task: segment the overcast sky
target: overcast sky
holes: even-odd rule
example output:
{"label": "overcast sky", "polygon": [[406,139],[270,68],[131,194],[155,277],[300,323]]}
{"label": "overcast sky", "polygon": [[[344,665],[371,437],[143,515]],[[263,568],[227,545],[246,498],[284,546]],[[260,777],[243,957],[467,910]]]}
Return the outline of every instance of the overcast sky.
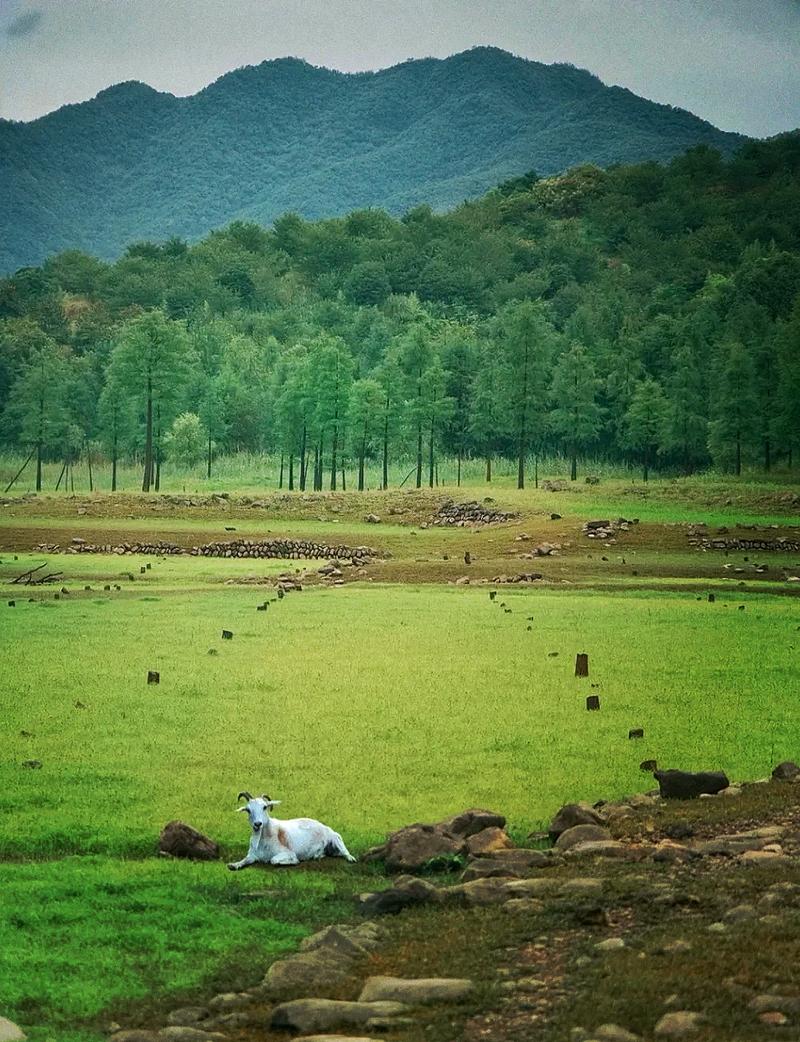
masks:
{"label": "overcast sky", "polygon": [[382,68],[413,57],[445,56],[479,44],[492,44],[541,62],[570,62],[595,72],[605,83],[622,85],[649,99],[684,107],[724,129],[764,136],[800,126],[800,0],[0,0],[0,116],[27,121],[66,103],[86,100],[111,83],[137,78],[158,89],[182,95],[195,92],[230,69],[289,54],[345,71]]}

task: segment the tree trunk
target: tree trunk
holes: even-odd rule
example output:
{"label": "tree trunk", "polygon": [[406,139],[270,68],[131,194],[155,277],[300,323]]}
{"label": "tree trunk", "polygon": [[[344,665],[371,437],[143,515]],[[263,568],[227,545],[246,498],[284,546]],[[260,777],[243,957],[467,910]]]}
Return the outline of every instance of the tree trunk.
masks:
{"label": "tree trunk", "polygon": [[538,453],[534,453],[534,481],[535,489],[538,489],[539,485],[538,476]]}
{"label": "tree trunk", "polygon": [[492,479],[492,461],[491,456],[487,455],[486,460],[486,477],[485,479],[487,483],[491,483]]}
{"label": "tree trunk", "polygon": [[521,427],[520,431],[518,451],[518,489],[524,489],[525,485],[525,436],[524,427]]}
{"label": "tree trunk", "polygon": [[429,487],[434,488],[434,451],[435,429],[433,422],[431,425],[429,436]]}
{"label": "tree trunk", "polygon": [[384,421],[383,444],[382,475],[382,488],[385,490],[388,486],[388,438],[389,416],[389,405],[387,396]]}
{"label": "tree trunk", "polygon": [[341,468],[341,488],[344,493],[346,490],[346,474],[344,461],[342,461]]}
{"label": "tree trunk", "polygon": [[92,469],[91,452],[88,443],[85,443],[87,458],[88,475],[89,483],[89,489],[90,493],[93,492],[93,478]]}
{"label": "tree trunk", "polygon": [[571,452],[571,469],[570,480],[575,481],[577,478],[577,449],[573,444]]}
{"label": "tree trunk", "polygon": [[36,491],[39,492],[42,490],[42,446],[41,441],[37,441],[36,452]]}
{"label": "tree trunk", "polygon": [[334,422],[333,432],[331,454],[330,490],[335,491],[337,487],[337,459],[338,425]]}
{"label": "tree trunk", "polygon": [[738,477],[741,473],[741,432],[737,428],[736,437],[736,445],[735,468],[735,473]]}
{"label": "tree trunk", "polygon": [[209,433],[208,442],[207,465],[207,477],[210,481],[212,474],[212,439],[210,431]]}
{"label": "tree trunk", "polygon": [[279,490],[283,490],[284,476],[284,454],[285,453],[281,452],[280,460],[279,473]]}
{"label": "tree trunk", "polygon": [[769,436],[766,436],[764,444],[764,468],[767,473],[771,470],[771,442]]}
{"label": "tree trunk", "polygon": [[457,486],[460,487],[461,483],[461,464],[462,460],[461,451],[460,447],[457,458]]}
{"label": "tree trunk", "polygon": [[364,491],[364,478],[366,447],[367,425],[365,421],[359,453],[358,474],[358,491]]}
{"label": "tree trunk", "polygon": [[114,493],[117,489],[117,435],[115,431],[112,444],[112,467],[111,490]]}
{"label": "tree trunk", "polygon": [[307,429],[304,421],[301,439],[300,462],[300,490],[305,491],[306,487],[307,465],[307,452],[306,447]]}
{"label": "tree trunk", "polygon": [[416,487],[421,489],[422,479],[423,455],[423,442],[422,427],[421,423],[418,423],[417,440],[417,454],[416,477]]}
{"label": "tree trunk", "polygon": [[294,455],[290,452],[289,459],[288,482],[288,487],[289,491],[294,491]]}
{"label": "tree trunk", "polygon": [[649,453],[645,451],[643,459],[643,480],[646,484],[648,482],[649,474]]}
{"label": "tree trunk", "polygon": [[149,492],[152,483],[153,459],[153,418],[152,385],[151,381],[148,377],[147,392],[146,425],[145,458],[144,461],[144,473],[142,487],[142,491]]}

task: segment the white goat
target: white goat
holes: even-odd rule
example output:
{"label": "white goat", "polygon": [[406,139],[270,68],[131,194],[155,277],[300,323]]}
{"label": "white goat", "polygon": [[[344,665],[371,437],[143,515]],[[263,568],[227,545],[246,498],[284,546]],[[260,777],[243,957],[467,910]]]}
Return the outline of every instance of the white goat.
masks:
{"label": "white goat", "polygon": [[352,863],[356,860],[348,851],[340,835],[329,827],[313,819],[303,818],[280,820],[270,817],[270,810],[281,802],[266,795],[254,797],[247,791],[239,793],[237,799],[244,799],[248,802],[237,811],[248,813],[252,830],[248,853],[241,861],[229,863],[227,867],[234,872],[258,863],[267,863],[275,865],[293,865],[303,861],[320,859],[325,856],[340,856]]}

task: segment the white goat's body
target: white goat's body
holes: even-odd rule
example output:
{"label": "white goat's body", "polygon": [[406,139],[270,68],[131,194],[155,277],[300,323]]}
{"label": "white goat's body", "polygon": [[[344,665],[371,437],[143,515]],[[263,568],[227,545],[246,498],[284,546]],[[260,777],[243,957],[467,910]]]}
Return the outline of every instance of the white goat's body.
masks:
{"label": "white goat's body", "polygon": [[316,820],[307,818],[281,820],[270,817],[263,800],[250,800],[244,810],[248,810],[252,821],[257,818],[251,838],[248,853],[242,860],[228,865],[231,870],[237,870],[259,863],[267,863],[277,865],[293,865],[302,861],[315,860],[328,856],[340,856],[351,862],[356,860],[347,849],[340,835],[331,828]]}

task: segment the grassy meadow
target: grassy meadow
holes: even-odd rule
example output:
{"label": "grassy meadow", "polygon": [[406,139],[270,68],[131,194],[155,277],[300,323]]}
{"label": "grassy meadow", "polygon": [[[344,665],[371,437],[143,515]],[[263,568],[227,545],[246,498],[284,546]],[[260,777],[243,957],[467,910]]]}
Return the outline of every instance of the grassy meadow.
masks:
{"label": "grassy meadow", "polygon": [[[653,786],[638,764],[649,757],[669,767],[725,769],[733,779],[761,777],[778,761],[796,757],[800,728],[794,706],[800,611],[776,568],[765,578],[747,573],[747,590],[722,582],[724,558],[692,551],[674,528],[643,524],[614,549],[580,541],[580,521],[572,515],[554,530],[536,493],[529,493],[519,523],[479,532],[414,528],[429,505],[390,524],[365,525],[361,497],[319,498],[299,521],[281,515],[256,518],[179,514],[166,520],[88,499],[81,517],[68,497],[7,507],[0,527],[0,714],[3,732],[0,784],[0,1011],[24,1026],[33,1042],[97,1042],[110,1020],[147,1022],[148,1012],[203,998],[212,990],[256,984],[270,959],[320,925],[352,914],[352,894],[381,885],[376,866],[325,862],[290,871],[258,870],[231,875],[221,863],[193,864],[156,858],[157,834],[168,819],[184,819],[221,842],[225,859],[242,856],[249,836],[234,797],[243,788],[282,799],[281,816],[316,816],[336,827],[356,854],[404,823],[436,819],[475,804],[503,811],[518,842],[568,800],[610,798]],[[48,538],[65,546],[74,533],[217,539],[232,522],[239,534],[282,534],[387,545],[394,556],[338,588],[311,585],[278,601],[266,583],[283,569],[316,569],[314,562],[37,554],[8,542]],[[455,586],[464,546],[472,546],[488,573],[510,569],[521,528],[567,535],[571,549],[540,566],[551,576],[546,587],[509,587]],[[9,584],[23,569],[42,563],[63,574],[54,586],[26,588]],[[578,651],[589,653],[590,678],[573,677]],[[588,693],[601,696],[601,713],[585,712]],[[507,491],[498,506],[524,505],[520,494]],[[336,503],[338,516],[320,521],[320,510]],[[626,738],[634,726],[646,729],[643,742]],[[160,686],[145,684],[151,669],[161,671]]]}

